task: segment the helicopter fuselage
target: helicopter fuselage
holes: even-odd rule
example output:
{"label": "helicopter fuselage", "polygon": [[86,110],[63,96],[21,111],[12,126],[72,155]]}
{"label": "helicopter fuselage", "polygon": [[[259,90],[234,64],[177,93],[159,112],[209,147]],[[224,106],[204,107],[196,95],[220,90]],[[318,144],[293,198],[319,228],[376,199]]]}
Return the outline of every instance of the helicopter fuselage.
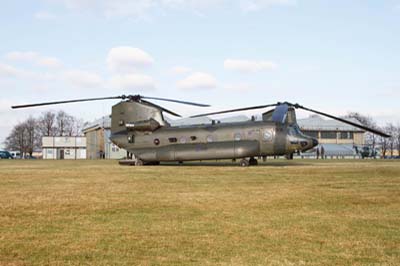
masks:
{"label": "helicopter fuselage", "polygon": [[204,125],[182,126],[177,127],[165,126],[161,127],[154,131],[143,132],[126,130],[118,132],[112,134],[111,138],[114,143],[130,152],[145,162],[174,161],[183,161],[217,159],[232,159],[261,156],[284,155],[289,155],[295,152],[307,150],[312,148],[318,144],[316,140],[301,133],[297,125],[298,124],[290,125],[267,121],[247,121],[239,123],[227,123]]}

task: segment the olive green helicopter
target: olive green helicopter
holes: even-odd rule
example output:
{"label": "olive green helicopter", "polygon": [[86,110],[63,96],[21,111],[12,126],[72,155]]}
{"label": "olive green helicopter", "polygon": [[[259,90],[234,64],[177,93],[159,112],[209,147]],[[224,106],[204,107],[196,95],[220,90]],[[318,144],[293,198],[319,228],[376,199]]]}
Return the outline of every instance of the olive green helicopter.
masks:
{"label": "olive green helicopter", "polygon": [[340,121],[384,137],[391,137],[383,132],[325,113],[296,104],[285,102],[234,109],[191,116],[191,118],[212,115],[273,107],[275,108],[262,114],[262,120],[258,121],[252,117],[250,121],[229,123],[219,123],[214,121],[210,124],[173,126],[164,118],[163,113],[167,113],[174,116],[180,117],[180,115],[147,100],[155,100],[172,102],[202,107],[208,107],[209,105],[171,99],[133,95],[122,95],[118,96],[70,100],[12,106],[13,109],[59,104],[105,100],[120,99],[121,101],[112,107],[111,122],[111,140],[114,144],[128,151],[128,160],[124,160],[120,163],[139,166],[144,165],[154,165],[163,162],[177,162],[201,160],[231,159],[233,160],[240,159],[240,166],[257,165],[257,158],[265,159],[269,156],[285,156],[289,159],[293,159],[293,153],[306,151],[318,145],[318,140],[302,133],[297,123],[295,109],[300,109],[308,111]]}

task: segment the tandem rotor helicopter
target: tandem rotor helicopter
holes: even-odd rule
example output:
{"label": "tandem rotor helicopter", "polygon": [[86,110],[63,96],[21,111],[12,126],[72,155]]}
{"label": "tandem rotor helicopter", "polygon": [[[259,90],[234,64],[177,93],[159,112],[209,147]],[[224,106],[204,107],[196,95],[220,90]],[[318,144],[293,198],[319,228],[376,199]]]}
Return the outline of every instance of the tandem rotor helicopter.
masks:
{"label": "tandem rotor helicopter", "polygon": [[262,114],[262,121],[253,120],[244,122],[226,123],[214,123],[207,125],[172,126],[164,119],[163,112],[171,115],[181,117],[179,115],[147,100],[158,100],[203,107],[208,107],[209,105],[171,99],[133,95],[122,95],[121,96],[81,99],[11,106],[14,109],[59,104],[105,100],[120,99],[121,101],[112,107],[111,121],[111,141],[118,146],[128,151],[130,158],[124,163],[140,166],[174,161],[178,162],[200,160],[223,159],[240,159],[240,166],[257,165],[257,157],[261,157],[265,160],[267,156],[280,156],[285,155],[288,159],[292,159],[294,153],[308,150],[318,145],[318,140],[302,133],[299,128],[296,119],[295,109],[300,109],[308,111],[340,121],[384,137],[390,137],[386,133],[354,123],[345,119],[305,107],[301,105],[284,102],[235,109],[197,115],[191,117],[196,117],[272,107],[273,109]]}

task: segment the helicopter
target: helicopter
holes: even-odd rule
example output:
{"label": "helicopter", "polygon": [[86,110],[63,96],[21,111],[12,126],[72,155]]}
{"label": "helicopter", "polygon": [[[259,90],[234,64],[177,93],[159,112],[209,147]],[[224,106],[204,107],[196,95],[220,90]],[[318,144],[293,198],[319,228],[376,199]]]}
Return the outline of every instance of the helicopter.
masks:
{"label": "helicopter", "polygon": [[120,163],[139,166],[159,164],[161,162],[177,162],[201,160],[230,159],[235,160],[240,158],[240,166],[258,165],[257,158],[261,158],[265,161],[268,156],[285,156],[289,159],[293,159],[293,154],[297,152],[304,152],[318,145],[318,140],[302,133],[297,123],[295,109],[301,109],[325,116],[340,121],[385,137],[390,137],[386,133],[325,113],[305,107],[296,103],[284,102],[240,108],[196,115],[190,118],[273,107],[275,108],[262,114],[262,120],[258,121],[253,117],[250,121],[230,123],[218,123],[184,126],[171,126],[164,117],[164,113],[179,117],[181,115],[147,100],[158,100],[208,108],[210,105],[172,99],[134,95],[120,95],[122,96],[103,97],[50,102],[12,106],[13,109],[59,104],[116,99],[122,100],[112,107],[111,120],[111,140],[115,145],[128,151],[128,159]]}

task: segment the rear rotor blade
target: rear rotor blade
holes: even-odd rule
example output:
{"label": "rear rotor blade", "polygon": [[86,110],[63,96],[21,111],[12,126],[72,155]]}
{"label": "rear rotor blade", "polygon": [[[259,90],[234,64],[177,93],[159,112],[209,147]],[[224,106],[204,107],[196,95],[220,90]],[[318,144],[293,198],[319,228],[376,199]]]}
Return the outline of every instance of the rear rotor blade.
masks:
{"label": "rear rotor blade", "polygon": [[208,107],[211,105],[205,104],[203,104],[191,102],[178,100],[172,99],[161,98],[155,97],[140,96],[141,99],[148,99],[164,101],[179,103],[184,104],[196,106],[203,107]]}
{"label": "rear rotor blade", "polygon": [[325,113],[315,110],[296,104],[295,103],[294,107],[302,109],[308,111],[313,112],[317,114],[331,118],[347,124],[351,125],[355,127],[360,128],[378,135],[386,138],[392,137],[391,136],[381,131],[371,128],[358,124],[342,118],[338,117]]}
{"label": "rear rotor blade", "polygon": [[96,98],[78,99],[74,100],[58,101],[48,102],[32,104],[28,104],[12,106],[12,109],[26,108],[33,107],[44,106],[49,105],[53,105],[69,103],[81,102],[94,101],[102,100],[117,99],[124,99],[125,97],[124,95],[122,96],[104,97]]}
{"label": "rear rotor blade", "polygon": [[280,105],[278,104],[267,104],[269,105],[265,105],[249,107],[234,109],[221,111],[208,113],[196,115],[189,117],[192,118],[201,117],[210,115],[221,114],[233,112],[237,112],[242,111],[251,110],[265,108]]}

